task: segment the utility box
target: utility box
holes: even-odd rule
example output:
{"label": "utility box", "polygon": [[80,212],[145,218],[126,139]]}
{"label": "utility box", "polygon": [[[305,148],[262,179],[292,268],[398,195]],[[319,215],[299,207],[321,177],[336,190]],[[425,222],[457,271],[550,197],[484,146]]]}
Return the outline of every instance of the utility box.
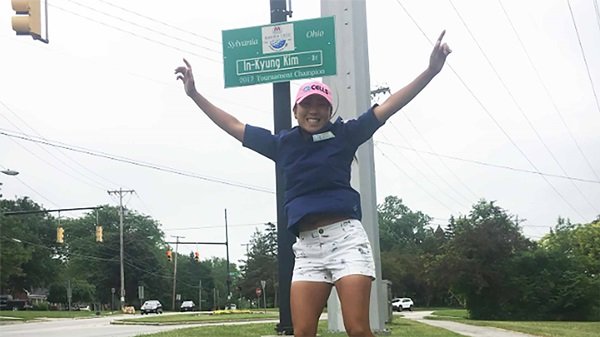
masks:
{"label": "utility box", "polygon": [[385,319],[385,323],[391,323],[393,319],[392,295],[392,282],[388,280],[382,280],[382,286],[384,290],[384,294],[385,296],[384,300],[386,304]]}

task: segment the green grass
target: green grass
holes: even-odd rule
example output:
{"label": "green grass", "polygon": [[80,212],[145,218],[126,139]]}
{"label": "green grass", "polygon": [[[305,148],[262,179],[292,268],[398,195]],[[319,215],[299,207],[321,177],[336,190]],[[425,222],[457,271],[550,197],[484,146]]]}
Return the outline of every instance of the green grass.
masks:
{"label": "green grass", "polygon": [[[240,337],[254,337],[264,335],[275,335],[275,323],[268,323],[264,324],[249,324],[234,326],[223,326],[201,327],[190,328],[158,333],[145,336],[162,337],[212,337],[217,336]],[[398,318],[395,317],[393,323],[386,326],[391,330],[390,337],[461,337],[462,336],[443,329],[429,326],[416,322]],[[348,336],[344,333],[332,333],[327,331],[327,321],[321,321],[319,325],[318,334],[322,337],[339,337]]]}
{"label": "green grass", "polygon": [[[7,321],[14,321],[16,317],[18,320],[28,321],[43,318],[75,318],[92,317],[96,317],[95,312],[85,311],[40,311],[26,310],[24,311],[0,311],[0,320]],[[109,314],[109,312],[103,312],[100,314],[105,315]]]}
{"label": "green grass", "polygon": [[437,316],[428,318],[440,320],[450,320],[467,324],[482,326],[489,326],[526,333],[539,336],[550,337],[598,337],[600,330],[600,322],[569,322],[547,321],[496,321],[474,320],[468,319],[468,314],[466,310],[449,309],[445,310],[439,310],[432,313]]}
{"label": "green grass", "polygon": [[173,324],[188,324],[201,323],[220,322],[237,321],[252,320],[273,319],[277,319],[280,315],[276,312],[267,312],[267,314],[259,312],[246,314],[226,314],[218,315],[200,314],[196,313],[192,314],[168,315],[150,315],[133,318],[130,318],[119,320],[119,322],[132,323],[150,323]]}
{"label": "green grass", "polygon": [[442,319],[450,318],[457,319],[468,319],[468,311],[464,309],[438,309],[433,312],[433,316],[434,314]]}

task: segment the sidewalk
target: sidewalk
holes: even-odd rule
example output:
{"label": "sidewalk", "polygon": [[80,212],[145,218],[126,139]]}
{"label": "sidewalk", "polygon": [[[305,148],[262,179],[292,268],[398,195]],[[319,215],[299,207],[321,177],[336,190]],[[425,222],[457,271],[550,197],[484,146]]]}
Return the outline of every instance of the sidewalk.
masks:
{"label": "sidewalk", "polygon": [[424,317],[432,314],[432,311],[416,311],[414,312],[403,312],[402,315],[404,318],[417,321],[421,323],[449,330],[456,333],[466,336],[475,337],[539,337],[533,335],[491,327],[486,327],[476,326],[449,321],[432,320],[424,319]]}

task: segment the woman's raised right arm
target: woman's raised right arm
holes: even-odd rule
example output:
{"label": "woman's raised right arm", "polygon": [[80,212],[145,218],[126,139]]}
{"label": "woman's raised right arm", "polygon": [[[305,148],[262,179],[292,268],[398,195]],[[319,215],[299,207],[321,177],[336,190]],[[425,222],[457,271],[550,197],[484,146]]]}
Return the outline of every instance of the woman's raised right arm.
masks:
{"label": "woman's raised right arm", "polygon": [[177,74],[177,79],[182,80],[186,94],[194,101],[197,105],[216,125],[241,142],[243,142],[244,136],[245,124],[241,123],[238,119],[216,106],[209,101],[196,90],[191,66],[188,61],[184,59],[185,66],[180,66],[175,69],[175,74]]}

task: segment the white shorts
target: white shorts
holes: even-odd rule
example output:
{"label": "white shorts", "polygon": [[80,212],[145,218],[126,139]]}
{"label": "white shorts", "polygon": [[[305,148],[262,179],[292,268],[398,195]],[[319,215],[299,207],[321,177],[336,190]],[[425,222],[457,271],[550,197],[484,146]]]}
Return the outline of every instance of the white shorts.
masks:
{"label": "white shorts", "polygon": [[375,272],[374,261],[371,246],[366,233],[360,221],[351,219],[306,231],[300,232],[298,239],[293,246],[295,257],[295,263],[292,281],[309,281],[334,283],[341,278],[348,275],[365,275],[375,279]]}

